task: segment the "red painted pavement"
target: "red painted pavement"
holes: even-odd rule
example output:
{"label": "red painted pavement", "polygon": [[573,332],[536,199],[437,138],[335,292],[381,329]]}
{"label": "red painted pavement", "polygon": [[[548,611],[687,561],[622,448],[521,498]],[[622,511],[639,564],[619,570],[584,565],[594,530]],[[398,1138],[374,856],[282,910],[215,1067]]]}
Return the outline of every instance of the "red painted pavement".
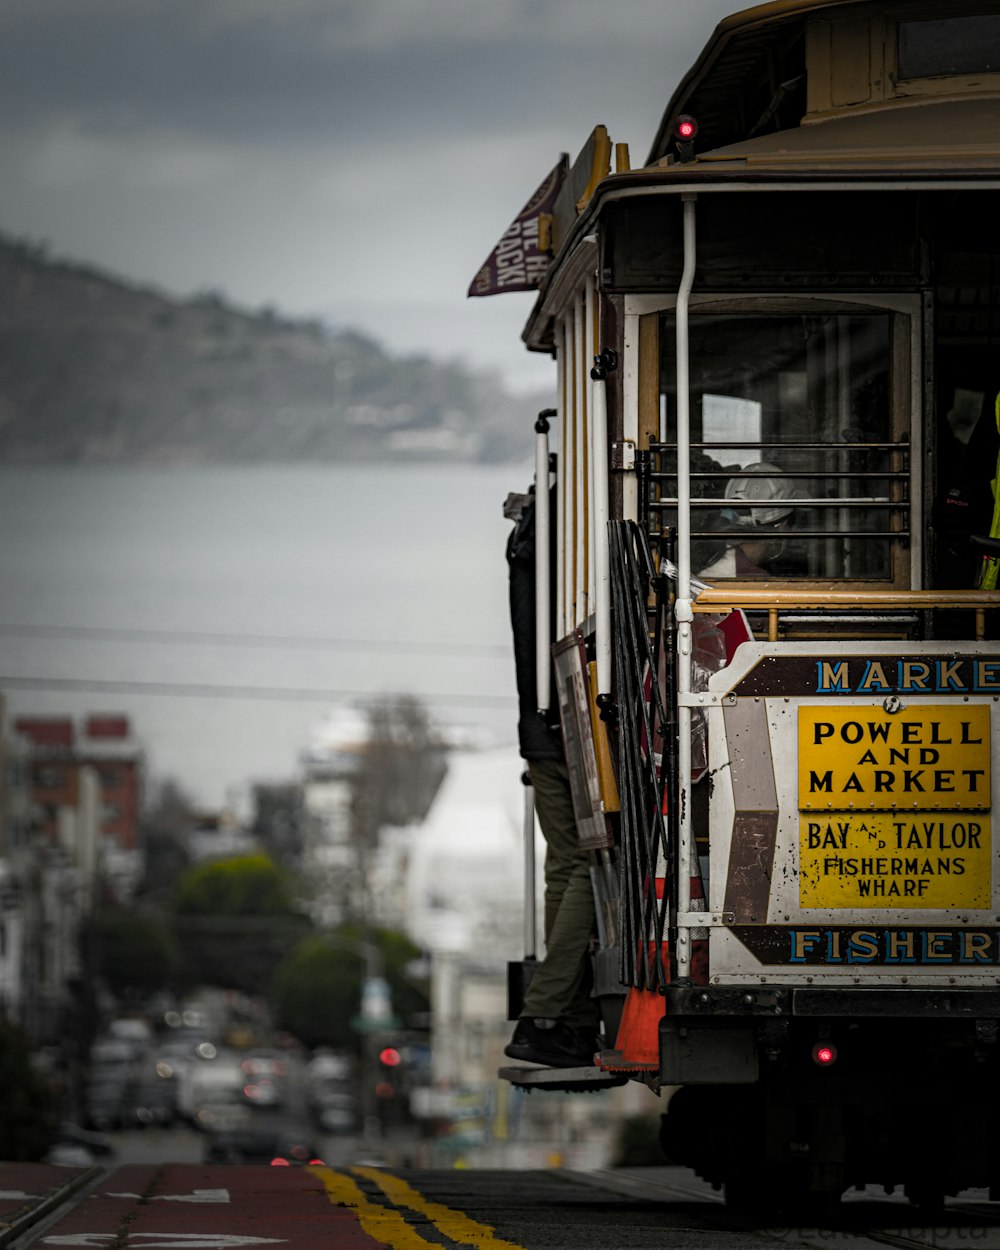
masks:
{"label": "red painted pavement", "polygon": [[[130,1250],[305,1250],[375,1250],[386,1245],[363,1232],[354,1211],[332,1204],[320,1180],[302,1167],[170,1165],[119,1166],[38,1239],[37,1247],[126,1247]],[[28,1190],[27,1175],[10,1171],[34,1165],[0,1165],[0,1188]],[[47,1169],[66,1180],[69,1169]],[[46,1182],[45,1170],[33,1179],[36,1185]]]}
{"label": "red painted pavement", "polygon": [[83,1175],[87,1169],[63,1167],[39,1163],[0,1163],[0,1228],[10,1224],[23,1217],[47,1198]]}

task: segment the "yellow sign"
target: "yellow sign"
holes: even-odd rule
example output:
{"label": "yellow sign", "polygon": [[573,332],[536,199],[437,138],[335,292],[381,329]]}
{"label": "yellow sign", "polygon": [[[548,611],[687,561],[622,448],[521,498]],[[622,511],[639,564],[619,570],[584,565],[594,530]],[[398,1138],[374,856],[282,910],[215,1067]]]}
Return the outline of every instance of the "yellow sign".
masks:
{"label": "yellow sign", "polygon": [[989,810],[991,802],[990,771],[990,706],[983,704],[913,706],[891,714],[878,707],[800,706],[798,722],[799,811],[913,810],[920,811]]}
{"label": "yellow sign", "polygon": [[991,826],[989,813],[887,813],[800,815],[800,904],[804,907],[831,908],[988,908],[991,900]]}

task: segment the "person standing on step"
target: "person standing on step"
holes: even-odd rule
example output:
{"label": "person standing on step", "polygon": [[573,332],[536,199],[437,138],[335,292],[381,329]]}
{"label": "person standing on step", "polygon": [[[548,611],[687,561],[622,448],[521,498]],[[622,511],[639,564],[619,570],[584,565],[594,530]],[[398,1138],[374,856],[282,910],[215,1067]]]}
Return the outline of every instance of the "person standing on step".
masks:
{"label": "person standing on step", "polygon": [[503,512],[516,523],[507,544],[511,618],[519,709],[519,748],[530,775],[539,825],[546,843],[544,924],[546,953],[533,972],[513,1036],[503,1052],[509,1057],[553,1067],[592,1066],[598,1045],[599,1011],[591,995],[592,975],[590,948],[597,929],[588,853],[580,847],[558,716],[558,702],[545,717],[537,711],[535,628],[535,514],[533,493],[508,496]]}

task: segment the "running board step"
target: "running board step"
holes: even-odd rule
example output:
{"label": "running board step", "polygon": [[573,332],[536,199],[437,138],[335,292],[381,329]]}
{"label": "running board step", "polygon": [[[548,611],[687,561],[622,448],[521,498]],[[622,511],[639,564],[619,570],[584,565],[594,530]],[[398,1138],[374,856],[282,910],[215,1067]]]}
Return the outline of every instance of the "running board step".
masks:
{"label": "running board step", "polygon": [[529,1091],[533,1089],[563,1092],[592,1092],[624,1085],[628,1078],[622,1075],[609,1073],[592,1066],[568,1068],[509,1066],[499,1068],[498,1076],[516,1086]]}

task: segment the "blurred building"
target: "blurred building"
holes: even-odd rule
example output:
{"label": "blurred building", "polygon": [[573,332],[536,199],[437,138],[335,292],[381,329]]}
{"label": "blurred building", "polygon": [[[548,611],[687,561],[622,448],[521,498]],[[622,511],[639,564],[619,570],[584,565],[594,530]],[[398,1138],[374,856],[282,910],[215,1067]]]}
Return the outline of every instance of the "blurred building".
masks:
{"label": "blurred building", "polygon": [[354,916],[367,914],[364,896],[367,892],[360,850],[354,836],[354,811],[357,778],[361,762],[369,743],[369,726],[364,711],[346,703],[334,709],[314,730],[309,743],[302,755],[302,798],[304,813],[302,848],[302,867],[314,885],[313,920],[322,928],[331,928]]}
{"label": "blurred building", "polygon": [[42,1044],[65,1040],[68,1024],[77,1016],[87,976],[82,938],[88,921],[103,900],[127,901],[131,896],[141,872],[138,825],[142,756],[124,716],[90,716],[78,727],[70,717],[20,717],[8,728],[0,706],[0,1009]]}
{"label": "blurred building", "polygon": [[132,734],[128,717],[117,715],[90,715],[78,727],[70,717],[21,716],[14,721],[14,731],[30,745],[29,777],[37,831],[54,839],[59,835],[59,810],[75,808],[80,800],[82,772],[89,767],[96,775],[99,787],[99,828],[102,836],[112,839],[122,851],[130,851],[138,848],[138,821],[141,793],[142,753]]}

